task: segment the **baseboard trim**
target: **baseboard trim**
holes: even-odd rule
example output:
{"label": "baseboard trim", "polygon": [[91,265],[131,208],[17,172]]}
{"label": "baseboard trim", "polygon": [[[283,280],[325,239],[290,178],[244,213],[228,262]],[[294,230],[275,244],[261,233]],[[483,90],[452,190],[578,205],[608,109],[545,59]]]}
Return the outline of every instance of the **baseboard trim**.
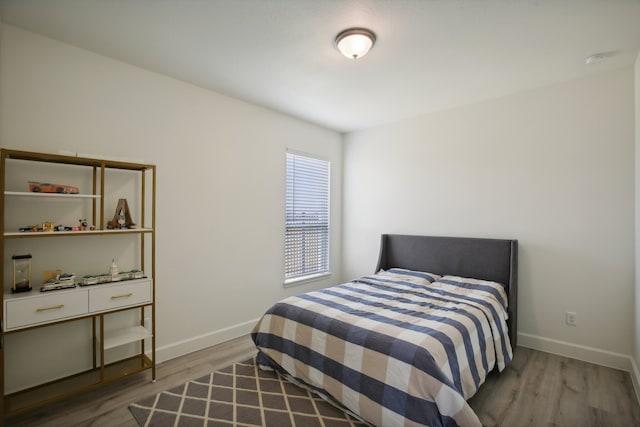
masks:
{"label": "baseboard trim", "polygon": [[241,336],[249,334],[257,323],[259,319],[255,319],[249,321],[218,330],[205,334],[193,337],[161,347],[157,347],[156,352],[156,358],[158,363],[162,362],[219,344]]}
{"label": "baseboard trim", "polygon": [[[634,374],[632,364],[633,360],[630,356],[591,347],[570,343],[562,341],[519,332],[518,335],[518,345],[529,348],[571,358],[604,366],[615,368],[629,372],[633,378]],[[636,368],[635,373],[636,377],[638,372]]]}
{"label": "baseboard trim", "polygon": [[639,404],[640,404],[640,373],[638,369],[638,367],[633,357],[631,360],[632,369],[630,372],[631,377],[634,388],[635,394]]}

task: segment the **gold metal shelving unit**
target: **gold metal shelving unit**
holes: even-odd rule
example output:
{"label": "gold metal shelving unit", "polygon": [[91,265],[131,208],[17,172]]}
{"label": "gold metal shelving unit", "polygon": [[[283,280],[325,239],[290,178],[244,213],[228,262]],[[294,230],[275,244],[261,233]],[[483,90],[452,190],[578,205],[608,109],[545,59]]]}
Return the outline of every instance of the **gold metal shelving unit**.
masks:
{"label": "gold metal shelving unit", "polygon": [[[0,342],[0,388],[3,392],[3,397],[0,401],[0,424],[4,423],[5,418],[24,412],[39,406],[89,390],[138,372],[151,370],[152,380],[156,379],[156,343],[155,322],[156,277],[155,273],[156,177],[156,165],[22,151],[1,148],[0,161],[0,210],[2,217],[0,224],[0,276],[4,282],[5,274],[5,243],[13,239],[30,239],[36,246],[39,239],[53,239],[62,237],[78,239],[88,236],[127,236],[139,239],[140,253],[140,264],[144,268],[148,278],[123,282],[124,286],[149,292],[130,304],[109,306],[97,310],[89,308],[85,312],[66,318],[19,327],[7,326],[5,301],[17,301],[22,297],[23,301],[40,293],[32,291],[23,295],[11,294],[8,284],[4,283],[0,308],[1,333]],[[11,366],[5,366],[5,348],[4,335],[15,334],[34,329],[75,321],[81,319],[91,319],[93,328],[93,368],[67,377],[5,395],[4,373]],[[92,205],[92,219],[97,229],[84,231],[22,232],[15,230],[5,230],[5,209],[7,201],[13,203],[16,198],[88,199]],[[91,169],[92,179],[92,194],[55,194],[6,191],[7,160],[61,164]],[[139,192],[141,207],[140,228],[111,230],[106,228],[105,205],[105,174],[109,169],[140,172],[140,183]],[[117,332],[105,331],[106,318],[109,314],[128,310],[139,310],[140,324]],[[133,342],[139,342],[140,353],[105,365],[105,349]],[[86,292],[89,299],[102,296],[98,289],[107,289],[103,284],[58,291],[60,298],[75,293]],[[124,294],[111,296],[111,300],[134,295],[133,291]],[[145,320],[150,318],[150,325],[145,326]],[[115,284],[112,289],[117,290],[120,285]],[[150,254],[150,259],[145,260],[145,254]],[[150,342],[150,348],[145,346],[145,342]]]}

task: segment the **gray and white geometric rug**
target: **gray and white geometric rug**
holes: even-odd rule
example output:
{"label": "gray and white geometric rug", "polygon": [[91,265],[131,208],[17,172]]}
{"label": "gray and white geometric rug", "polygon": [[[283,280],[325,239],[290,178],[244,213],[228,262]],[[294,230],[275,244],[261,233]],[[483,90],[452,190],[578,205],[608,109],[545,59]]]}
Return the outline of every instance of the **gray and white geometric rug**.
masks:
{"label": "gray and white geometric rug", "polygon": [[328,402],[305,389],[293,384],[274,372],[260,370],[253,359],[229,367],[133,403],[128,407],[140,426],[158,427],[173,426],[187,427],[194,426],[226,427],[230,426],[307,427],[364,427],[365,425]]}

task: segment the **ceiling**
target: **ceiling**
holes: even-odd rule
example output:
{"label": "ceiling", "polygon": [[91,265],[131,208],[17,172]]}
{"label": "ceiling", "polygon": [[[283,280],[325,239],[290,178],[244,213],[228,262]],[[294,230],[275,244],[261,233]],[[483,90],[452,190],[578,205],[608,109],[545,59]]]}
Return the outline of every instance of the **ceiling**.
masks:
{"label": "ceiling", "polygon": [[[572,79],[633,64],[640,48],[640,0],[125,0],[0,0],[0,19],[6,23],[199,86],[276,110],[344,133]],[[377,35],[377,43],[368,55],[355,61],[343,57],[332,44],[338,32],[353,26],[371,28]],[[608,51],[607,60],[591,65],[584,64],[588,55]]]}

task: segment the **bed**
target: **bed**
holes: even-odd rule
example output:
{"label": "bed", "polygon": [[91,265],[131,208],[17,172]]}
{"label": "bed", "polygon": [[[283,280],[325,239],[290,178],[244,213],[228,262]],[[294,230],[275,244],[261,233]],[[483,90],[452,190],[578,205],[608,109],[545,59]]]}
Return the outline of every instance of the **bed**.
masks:
{"label": "bed", "polygon": [[491,239],[386,234],[381,237],[380,254],[375,272],[343,284],[287,298],[270,307],[254,328],[252,337],[258,349],[258,363],[266,369],[275,369],[292,380],[311,389],[367,423],[378,426],[482,426],[467,401],[482,384],[490,370],[502,370],[510,363],[516,342],[517,320],[517,240]]}

